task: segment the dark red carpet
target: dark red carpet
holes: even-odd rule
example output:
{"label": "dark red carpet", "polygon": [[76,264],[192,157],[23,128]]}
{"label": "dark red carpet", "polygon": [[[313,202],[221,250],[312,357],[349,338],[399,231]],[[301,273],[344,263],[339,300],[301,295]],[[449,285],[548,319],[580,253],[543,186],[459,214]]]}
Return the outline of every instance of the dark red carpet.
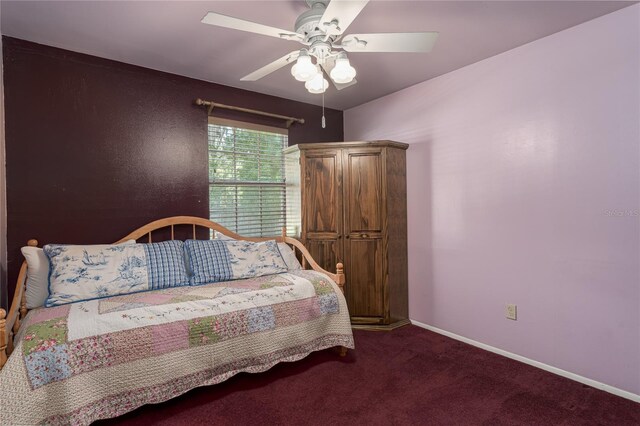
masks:
{"label": "dark red carpet", "polygon": [[407,326],[391,332],[355,331],[356,349],[343,358],[330,351],[317,352],[298,362],[281,364],[262,374],[240,374],[219,385],[195,389],[180,397],[157,405],[146,406],[124,416],[100,423],[104,425],[185,425],[204,424],[227,425],[317,424],[408,425],[640,425],[640,404],[607,393],[445,337],[414,326]]}

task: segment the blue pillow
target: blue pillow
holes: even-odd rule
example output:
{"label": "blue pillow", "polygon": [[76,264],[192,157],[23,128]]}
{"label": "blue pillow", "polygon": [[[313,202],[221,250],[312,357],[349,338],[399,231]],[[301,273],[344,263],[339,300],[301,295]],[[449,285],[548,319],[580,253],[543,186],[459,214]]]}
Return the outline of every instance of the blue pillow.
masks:
{"label": "blue pillow", "polygon": [[149,279],[149,288],[154,290],[164,288],[184,286],[189,284],[189,278],[187,274],[182,241],[173,240],[163,242],[142,244],[147,260],[147,271]]}
{"label": "blue pillow", "polygon": [[279,251],[275,240],[266,241],[258,243],[234,240],[187,240],[184,245],[188,256],[189,267],[192,273],[190,280],[190,285],[196,285],[282,273],[287,271],[287,267]]}

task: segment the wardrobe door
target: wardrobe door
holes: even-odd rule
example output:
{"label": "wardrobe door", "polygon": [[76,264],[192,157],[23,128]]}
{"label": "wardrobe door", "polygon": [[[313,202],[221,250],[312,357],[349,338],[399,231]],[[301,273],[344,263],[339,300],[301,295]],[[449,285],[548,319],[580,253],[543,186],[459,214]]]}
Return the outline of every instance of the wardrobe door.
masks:
{"label": "wardrobe door", "polygon": [[320,266],[328,271],[335,272],[337,263],[343,261],[342,244],[343,215],[342,192],[342,160],[339,149],[326,149],[321,150],[305,150],[301,157],[302,174],[304,178],[302,197],[302,213],[304,226],[301,237],[309,252]]}
{"label": "wardrobe door", "polygon": [[385,275],[385,264],[383,232],[386,226],[385,183],[383,172],[383,150],[379,148],[344,149],[343,159],[344,199],[345,208],[344,213],[346,296],[353,323],[384,323],[386,314]]}

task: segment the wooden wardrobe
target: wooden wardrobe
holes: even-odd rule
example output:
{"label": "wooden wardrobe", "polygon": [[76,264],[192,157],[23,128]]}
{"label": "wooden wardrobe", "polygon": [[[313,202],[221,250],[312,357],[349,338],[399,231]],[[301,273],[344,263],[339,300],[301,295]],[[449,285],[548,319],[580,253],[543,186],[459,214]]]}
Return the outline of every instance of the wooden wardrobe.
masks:
{"label": "wooden wardrobe", "polygon": [[299,144],[285,150],[287,193],[287,233],[300,238],[315,259],[325,270],[334,271],[337,262],[343,262],[346,276],[345,294],[354,326],[388,329],[408,324],[406,172],[406,156],[407,144],[390,141],[354,142]]}

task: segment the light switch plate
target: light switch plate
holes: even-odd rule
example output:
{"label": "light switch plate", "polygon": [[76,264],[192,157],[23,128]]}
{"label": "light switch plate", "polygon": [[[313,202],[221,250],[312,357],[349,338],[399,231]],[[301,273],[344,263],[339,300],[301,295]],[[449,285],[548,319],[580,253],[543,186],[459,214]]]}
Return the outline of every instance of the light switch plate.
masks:
{"label": "light switch plate", "polygon": [[517,320],[517,305],[513,304],[506,304],[505,307],[505,315],[507,319],[516,320]]}

